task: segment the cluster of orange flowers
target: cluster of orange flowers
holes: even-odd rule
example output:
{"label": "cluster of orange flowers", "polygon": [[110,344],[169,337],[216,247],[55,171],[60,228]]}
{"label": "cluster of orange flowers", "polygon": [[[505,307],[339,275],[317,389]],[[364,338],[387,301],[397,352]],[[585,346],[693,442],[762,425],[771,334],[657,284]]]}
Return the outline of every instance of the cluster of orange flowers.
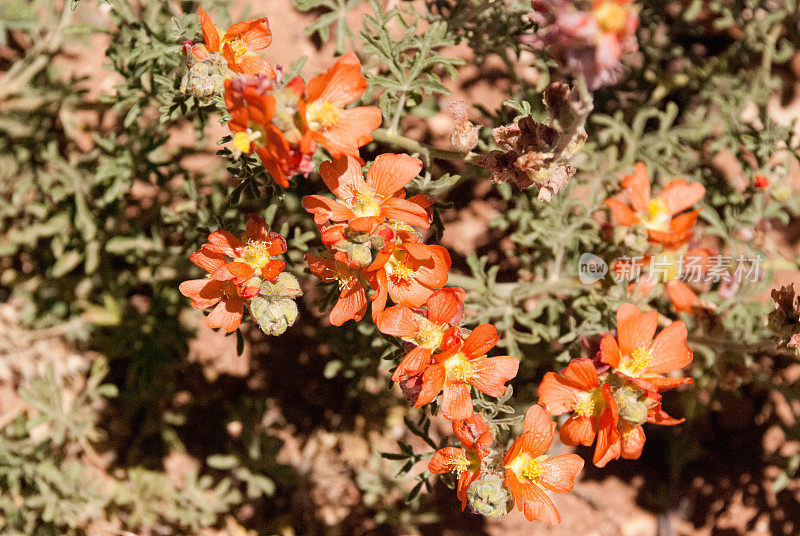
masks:
{"label": "cluster of orange flowers", "polygon": [[700,183],[688,183],[683,179],[674,179],[655,198],[651,198],[650,178],[645,164],[638,162],[634,167],[633,173],[622,180],[621,184],[629,194],[628,204],[614,198],[605,199],[605,204],[610,208],[615,219],[619,225],[633,229],[627,236],[636,236],[638,231],[647,238],[648,246],[640,258],[616,262],[615,268],[617,272],[627,269],[625,265],[636,264],[637,271],[642,271],[654,261],[668,269],[646,275],[630,285],[631,292],[637,289],[647,297],[659,283],[663,283],[663,289],[677,312],[689,312],[701,301],[696,293],[680,277],[681,258],[694,258],[700,260],[697,267],[701,273],[707,272],[714,252],[708,248],[690,247],[689,243],[694,234],[694,229],[700,210],[687,210],[704,197],[705,189]]}
{"label": "cluster of orange flowers", "polygon": [[[391,377],[417,408],[432,403],[441,395],[440,408],[463,447],[444,447],[434,454],[427,468],[433,473],[457,472],[459,500],[486,516],[505,515],[511,498],[528,519],[559,523],[560,515],[546,492],[569,493],[584,462],[577,454],[546,456],[557,427],[551,416],[572,413],[559,432],[566,445],[591,445],[597,437],[594,463],[601,467],[613,458],[638,458],[644,443],[643,423],[678,424],[660,409],[660,392],[692,380],[663,376],[691,362],[684,323],[676,321],[654,337],[659,316],[626,303],[618,309],[617,335],[603,335],[597,359],[576,359],[558,374],[548,373],[540,386],[540,403],[526,411],[522,433],[500,457],[489,424],[473,409],[472,388],[492,397],[502,396],[519,369],[519,359],[509,356],[486,356],[501,338],[493,324],[481,324],[471,331],[461,328],[465,290],[446,286],[451,259],[443,246],[425,244],[420,230],[431,226],[433,198],[422,193],[406,199],[406,186],[423,170],[421,160],[404,154],[381,154],[364,173],[359,151],[383,121],[379,107],[345,107],[358,99],[368,86],[354,53],[341,57],[330,70],[305,84],[299,77],[283,84],[282,72],[251,53],[270,45],[271,35],[266,18],[237,23],[222,35],[203,10],[199,11],[204,43],[188,45],[194,62],[225,61],[224,99],[228,109],[235,153],[256,153],[276,183],[286,188],[292,175],[311,173],[315,167],[311,159],[319,145],[333,158],[319,165],[319,174],[336,199],[320,195],[307,195],[302,202],[318,227],[324,252],[304,257],[311,272],[326,283],[338,283],[339,299],[330,312],[330,323],[338,326],[349,320],[361,321],[371,303],[372,319],[382,333],[403,339],[407,352]],[[269,229],[263,219],[251,214],[241,239],[224,230],[212,232],[207,243],[189,257],[208,273],[207,278],[182,282],[180,289],[198,310],[214,306],[205,324],[233,333],[241,323],[245,307],[264,330],[277,335],[296,319],[297,306],[284,300],[299,295],[299,287],[276,256],[286,252],[286,240]],[[631,207],[611,198],[606,202],[623,226],[644,225],[650,239],[671,250],[685,246],[697,217],[697,211],[680,214],[703,196],[703,187],[675,181],[651,201],[646,169],[640,164],[622,184],[631,191]]]}
{"label": "cluster of orange flowers", "polygon": [[286,241],[280,234],[270,231],[265,221],[255,214],[248,214],[246,233],[241,239],[224,230],[213,231],[209,236],[207,243],[190,255],[191,262],[208,272],[207,278],[185,281],[179,287],[182,294],[192,299],[192,307],[199,309],[214,308],[204,321],[209,328],[221,328],[230,334],[238,328],[242,320],[245,306],[250,307],[252,300],[256,297],[263,282],[277,282],[285,267],[285,262],[272,258],[286,252]]}

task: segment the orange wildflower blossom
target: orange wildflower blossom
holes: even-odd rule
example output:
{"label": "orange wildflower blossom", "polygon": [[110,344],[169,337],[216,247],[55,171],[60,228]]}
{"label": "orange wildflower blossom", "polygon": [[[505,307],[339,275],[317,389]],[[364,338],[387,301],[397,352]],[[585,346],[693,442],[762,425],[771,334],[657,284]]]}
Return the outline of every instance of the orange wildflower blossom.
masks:
{"label": "orange wildflower blossom", "polygon": [[261,76],[243,77],[225,81],[225,102],[232,119],[227,123],[234,134],[232,142],[235,154],[248,154],[255,152],[276,183],[284,188],[289,186],[288,177],[297,174],[308,175],[314,168],[311,158],[316,149],[313,141],[306,140],[296,120],[297,108],[302,91],[302,82],[297,78],[284,87],[278,87],[271,76]]}
{"label": "orange wildflower blossom", "polygon": [[447,353],[454,353],[460,347],[461,339],[458,327],[460,323],[465,293],[464,288],[450,287],[434,291],[426,302],[424,314],[419,314],[408,308],[400,306],[394,306],[386,309],[378,315],[376,322],[378,329],[384,334],[400,337],[413,347],[405,356],[393,374],[392,381],[399,382],[409,376],[415,376],[423,373],[432,362],[433,354],[437,349],[441,351],[437,359]]}
{"label": "orange wildflower blossom", "polygon": [[420,407],[431,402],[442,392],[442,413],[446,419],[469,419],[474,413],[470,391],[470,385],[489,396],[498,397],[504,394],[506,390],[505,383],[514,378],[518,371],[519,359],[509,356],[487,357],[486,353],[494,347],[499,339],[496,328],[490,324],[482,324],[475,328],[463,342],[457,352],[447,352],[438,357],[423,373],[421,388],[415,406]]}
{"label": "orange wildflower blossom", "polygon": [[303,204],[307,211],[314,215],[315,222],[319,225],[329,222],[347,222],[349,228],[355,231],[373,233],[379,224],[388,219],[396,220],[417,227],[428,228],[430,223],[426,209],[418,203],[405,199],[404,186],[420,173],[422,166],[422,160],[403,154],[382,154],[377,157],[369,169],[365,180],[358,160],[351,156],[324,162],[320,165],[319,172],[328,188],[340,199],[334,200],[318,195],[305,196]]}
{"label": "orange wildflower blossom", "polygon": [[691,312],[694,307],[700,304],[701,300],[692,288],[685,281],[694,278],[699,278],[706,274],[710,266],[710,258],[715,254],[712,250],[705,248],[697,248],[688,250],[684,248],[680,250],[668,249],[658,255],[645,257],[642,262],[642,268],[652,267],[647,273],[628,286],[631,293],[637,289],[647,297],[659,283],[663,283],[665,292],[676,312]]}
{"label": "orange wildflower blossom", "polygon": [[553,441],[555,425],[542,406],[534,405],[527,412],[524,420],[523,433],[514,442],[504,458],[505,484],[509,488],[518,508],[529,521],[541,520],[554,525],[560,523],[560,514],[546,492],[567,493],[573,489],[576,476],[583,467],[584,461],[576,454],[549,456],[545,454]]}
{"label": "orange wildflower blossom", "polygon": [[183,295],[192,299],[192,307],[196,309],[204,309],[215,306],[205,320],[205,324],[212,329],[221,328],[230,334],[239,327],[243,316],[245,300],[256,295],[258,291],[258,287],[248,287],[244,288],[236,285],[232,280],[233,275],[226,279],[223,275],[227,261],[224,254],[215,251],[211,251],[204,245],[201,249],[191,254],[190,259],[193,263],[209,272],[209,277],[213,274],[220,274],[215,278],[210,277],[186,281],[180,284],[179,289]]}
{"label": "orange wildflower blossom", "polygon": [[643,224],[647,230],[650,241],[674,246],[683,243],[692,236],[699,210],[683,212],[703,198],[706,189],[699,183],[688,183],[683,179],[675,179],[668,184],[656,198],[651,198],[649,174],[645,165],[639,161],[634,167],[633,174],[625,177],[621,185],[630,192],[630,206],[614,198],[605,199],[605,203],[611,210],[618,224],[625,226]]}
{"label": "orange wildflower blossom", "polygon": [[272,258],[286,252],[287,248],[286,241],[280,234],[270,231],[268,226],[264,220],[255,214],[248,214],[246,233],[241,239],[224,230],[219,230],[210,234],[208,239],[209,243],[203,247],[209,251],[230,257],[235,260],[226,263],[211,274],[212,279],[231,280],[237,284],[246,282],[255,276],[274,282],[285,267],[285,262]]}
{"label": "orange wildflower blossom", "polygon": [[618,411],[609,385],[605,384],[601,385],[597,370],[592,360],[583,358],[573,360],[558,374],[551,372],[546,373],[539,387],[539,404],[551,415],[559,415],[570,412],[572,414],[559,431],[561,441],[570,446],[578,445],[591,446],[597,438],[593,461],[596,466],[602,467],[610,460],[618,457]]}
{"label": "orange wildflower blossom", "polygon": [[479,478],[481,471],[481,463],[483,459],[489,452],[494,441],[488,425],[480,415],[474,414],[471,418],[464,420],[454,420],[452,424],[454,433],[464,448],[452,447],[446,447],[438,450],[431,459],[428,465],[428,469],[431,473],[440,474],[455,472],[458,476],[457,496],[462,503],[462,512],[465,508],[467,503],[467,491],[470,485]]}
{"label": "orange wildflower blossom", "polygon": [[686,344],[687,332],[685,324],[681,321],[673,322],[654,337],[658,321],[658,313],[654,311],[644,312],[634,305],[625,303],[617,309],[617,338],[610,332],[602,336],[600,347],[600,357],[603,363],[608,364],[618,373],[629,379],[647,391],[658,391],[693,382],[691,378],[664,377],[664,374],[684,368],[692,362],[693,354]]}
{"label": "orange wildflower blossom", "polygon": [[372,132],[382,124],[382,114],[379,107],[365,106],[345,109],[345,106],[355,101],[363,94],[367,87],[366,79],[361,73],[361,65],[355,53],[348,53],[338,59],[327,72],[309,80],[306,98],[300,103],[300,111],[309,130],[309,134],[335,158],[348,154],[358,159],[360,147],[372,141]]}
{"label": "orange wildflower blossom", "polygon": [[[375,260],[366,275],[370,284],[376,292],[370,298],[373,302],[372,308],[373,320],[377,320],[377,316],[386,306],[388,296],[396,303],[404,307],[420,307],[431,295],[435,289],[442,287],[446,284],[451,261],[448,250],[440,245],[428,245],[419,243],[407,242],[390,248],[391,253],[385,252],[386,261]],[[383,264],[375,270],[375,264]]]}
{"label": "orange wildflower blossom", "polygon": [[192,46],[192,53],[198,60],[203,61],[207,59],[210,54],[221,54],[227,62],[229,69],[235,73],[252,75],[259,74],[274,76],[274,71],[267,61],[249,53],[267,48],[271,43],[272,37],[267,18],[262,18],[245,21],[234,24],[220,37],[220,31],[214,24],[210,17],[201,7],[198,14],[203,36],[204,44]]}
{"label": "orange wildflower blossom", "polygon": [[304,257],[310,271],[324,282],[329,283],[338,281],[340,291],[339,298],[330,313],[329,319],[332,325],[339,326],[349,320],[360,321],[366,313],[368,302],[365,291],[363,277],[358,270],[353,270],[346,265],[333,258],[324,258],[309,254]]}

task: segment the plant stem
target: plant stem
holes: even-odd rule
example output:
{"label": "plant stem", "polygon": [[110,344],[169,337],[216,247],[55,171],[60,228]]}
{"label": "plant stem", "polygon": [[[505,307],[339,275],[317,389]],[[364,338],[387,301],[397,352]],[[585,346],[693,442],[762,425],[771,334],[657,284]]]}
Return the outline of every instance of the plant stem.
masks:
{"label": "plant stem", "polygon": [[408,138],[390,130],[380,128],[373,132],[373,139],[379,142],[389,144],[408,151],[420,154],[426,166],[429,167],[432,159],[438,159],[456,162],[462,162],[467,161],[467,155],[457,151],[438,149],[420,143],[415,140]]}

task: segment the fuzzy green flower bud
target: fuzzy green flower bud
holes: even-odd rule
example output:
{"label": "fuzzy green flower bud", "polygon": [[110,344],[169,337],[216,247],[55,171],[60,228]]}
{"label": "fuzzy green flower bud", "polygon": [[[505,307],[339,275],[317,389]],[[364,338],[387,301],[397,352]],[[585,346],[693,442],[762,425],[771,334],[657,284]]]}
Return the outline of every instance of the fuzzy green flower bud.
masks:
{"label": "fuzzy green flower bud", "polygon": [[771,194],[775,200],[780,202],[784,202],[791,198],[793,191],[791,185],[786,182],[779,182],[772,187]]}
{"label": "fuzzy green flower bud", "polygon": [[370,248],[367,244],[362,244],[354,243],[347,250],[348,258],[362,266],[368,266],[372,261],[372,252]]}
{"label": "fuzzy green flower bud", "polygon": [[482,476],[471,484],[467,491],[467,497],[468,503],[473,512],[489,517],[501,517],[508,513],[509,508],[510,494],[504,484],[503,478],[497,474],[491,473]]}
{"label": "fuzzy green flower bud", "polygon": [[250,304],[250,310],[253,318],[264,332],[269,335],[281,335],[295,322],[298,316],[298,309],[296,303],[291,298],[270,298],[258,296],[253,298]]}
{"label": "fuzzy green flower bud", "polygon": [[225,76],[220,67],[212,61],[193,63],[190,67],[182,82],[181,87],[184,92],[189,93],[197,97],[209,97],[215,94],[221,94],[224,90],[224,86]]}
{"label": "fuzzy green flower bud", "polygon": [[628,386],[623,386],[613,391],[612,395],[617,405],[620,417],[633,426],[637,426],[647,421],[647,405],[645,401],[640,398],[640,391]]}

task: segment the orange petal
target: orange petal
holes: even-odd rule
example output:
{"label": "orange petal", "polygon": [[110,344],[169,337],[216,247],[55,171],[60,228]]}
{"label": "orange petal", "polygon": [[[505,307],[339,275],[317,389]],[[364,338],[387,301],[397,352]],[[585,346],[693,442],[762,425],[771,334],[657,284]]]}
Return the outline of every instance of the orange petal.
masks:
{"label": "orange petal", "polygon": [[541,465],[542,473],[538,480],[546,489],[559,493],[567,493],[573,489],[576,476],[581,470],[584,464],[584,460],[576,454],[565,454],[548,458]]}
{"label": "orange petal", "polygon": [[652,355],[649,365],[645,371],[649,373],[660,374],[683,368],[692,362],[692,353],[686,345],[687,333],[685,324],[681,321],[675,321],[660,332],[651,345]]}
{"label": "orange petal", "polygon": [[324,282],[331,282],[337,279],[335,268],[336,262],[333,258],[323,258],[310,254],[304,255],[304,260],[312,274],[319,278]]}
{"label": "orange petal", "polygon": [[626,176],[622,181],[622,186],[628,189],[630,193],[631,203],[636,212],[643,212],[647,210],[650,202],[650,180],[648,171],[644,163],[638,161],[634,167],[632,175]]}
{"label": "orange petal", "polygon": [[222,297],[221,288],[221,282],[205,278],[204,279],[192,280],[182,282],[179,286],[179,290],[184,296],[192,298],[192,307],[196,309],[203,309],[214,305],[220,301]]}
{"label": "orange petal", "polygon": [[409,308],[398,306],[394,306],[386,309],[379,314],[375,323],[379,330],[385,334],[398,337],[414,337],[418,334],[419,328],[415,314]]}
{"label": "orange petal", "polygon": [[284,271],[286,264],[284,261],[270,260],[262,267],[261,272],[263,278],[271,282],[275,282],[279,274]]}
{"label": "orange petal", "polygon": [[351,201],[365,184],[362,172],[361,164],[356,159],[351,156],[346,156],[330,161],[326,161],[319,165],[319,172],[327,187],[338,197],[347,202]]}
{"label": "orange petal", "polygon": [[475,413],[473,416],[467,419],[453,420],[452,425],[454,434],[465,447],[472,449],[476,442],[488,432],[491,437],[490,429],[487,423],[479,414]]}
{"label": "orange petal", "polygon": [[318,225],[323,224],[330,220],[336,222],[348,221],[356,216],[351,209],[340,202],[318,195],[310,195],[303,198],[303,206],[307,212],[314,214],[314,220]]}
{"label": "orange petal", "polygon": [[685,421],[685,418],[677,419],[670,416],[662,409],[661,404],[658,404],[648,409],[647,421],[654,424],[663,425],[676,425]]}
{"label": "orange petal", "polygon": [[385,308],[388,296],[388,286],[387,275],[385,269],[381,269],[374,272],[369,272],[365,274],[368,282],[376,292],[369,297],[372,302],[372,311],[373,321],[376,321],[379,314]]}
{"label": "orange petal", "polygon": [[[523,425],[523,434],[519,437],[515,443],[519,442],[518,450],[525,453],[535,458],[545,453],[552,443],[554,436],[555,424],[550,418],[541,406],[537,404],[530,407],[526,413]],[[510,461],[508,454],[506,459]]]}
{"label": "orange petal", "polygon": [[275,79],[275,73],[270,63],[266,60],[260,57],[249,54],[246,54],[239,58],[238,64],[241,68],[243,74],[248,75],[263,75]]}
{"label": "orange petal", "polygon": [[672,280],[667,283],[665,287],[666,292],[676,311],[677,312],[691,312],[693,305],[699,302],[699,298],[689,286],[685,282],[678,280]]}
{"label": "orange petal", "polygon": [[205,324],[210,328],[221,328],[230,333],[236,330],[240,324],[243,316],[244,304],[242,298],[231,298],[219,302],[205,320]]}
{"label": "orange petal", "polygon": [[361,65],[357,56],[351,52],[340,57],[328,71],[310,80],[307,94],[309,102],[319,100],[328,102],[341,107],[358,99],[367,87],[366,79],[361,73]]}
{"label": "orange petal", "polygon": [[368,303],[364,289],[358,279],[354,278],[346,282],[341,291],[339,299],[331,311],[329,319],[332,325],[339,326],[345,322],[352,319],[356,321],[360,321],[366,312]]}
{"label": "orange petal", "polygon": [[561,370],[561,374],[574,386],[582,390],[589,390],[599,386],[599,380],[596,367],[591,359],[585,358],[578,358],[571,361],[566,368]]}
{"label": "orange petal", "polygon": [[572,385],[563,377],[553,372],[547,372],[539,386],[538,393],[538,399],[539,403],[546,410],[549,415],[559,415],[571,411],[577,399],[577,395],[581,390]]}
{"label": "orange petal", "polygon": [[617,224],[625,226],[631,226],[641,222],[641,220],[633,211],[629,206],[614,198],[609,198],[604,201],[604,204],[610,208]]}
{"label": "orange petal", "polygon": [[427,347],[420,346],[416,346],[406,355],[396,369],[392,376],[392,381],[399,382],[403,380],[406,376],[415,376],[424,372],[431,363],[432,349]]}
{"label": "orange petal", "polygon": [[451,265],[451,259],[449,253],[446,248],[438,245],[431,245],[406,242],[402,244],[402,248],[406,250],[414,261],[414,278],[424,285],[433,288],[438,288],[443,286],[447,283],[449,269]]}
{"label": "orange petal", "polygon": [[525,497],[523,508],[524,515],[529,521],[540,520],[553,525],[559,524],[561,519],[558,511],[550,498],[540,487],[532,485],[524,485]]}
{"label": "orange petal", "polygon": [[190,261],[199,267],[210,273],[215,271],[226,264],[228,262],[223,254],[209,248],[209,244],[205,244],[198,251],[194,252],[190,255]]}
{"label": "orange petal", "polygon": [[703,185],[699,183],[693,183],[687,184],[684,179],[675,179],[668,184],[658,196],[666,205],[670,215],[675,215],[689,208],[704,197],[705,193],[705,189]]}
{"label": "orange petal", "polygon": [[470,484],[479,478],[479,472],[477,473],[470,470],[465,470],[460,474],[457,487],[457,497],[462,503],[462,511],[464,511],[468,501],[467,492]]}
{"label": "orange petal", "polygon": [[443,388],[442,407],[442,413],[445,418],[450,419],[467,419],[474,414],[469,385],[461,381],[447,380]]}
{"label": "orange petal", "polygon": [[463,449],[455,447],[447,447],[437,450],[429,462],[428,469],[432,474],[444,474],[453,471],[456,467],[456,462],[460,459],[466,457],[466,451]]}
{"label": "orange petal", "polygon": [[209,245],[209,250],[224,254],[230,257],[236,257],[239,249],[243,247],[243,243],[231,233],[225,230],[218,230],[210,234],[208,239]]}
{"label": "orange petal", "polygon": [[472,359],[484,355],[497,344],[500,338],[495,327],[491,324],[486,323],[478,326],[470,333],[464,342],[461,351],[467,359]]}
{"label": "orange petal", "polygon": [[658,318],[658,313],[654,311],[644,312],[634,305],[628,303],[624,303],[618,308],[617,315],[617,326],[619,347],[623,356],[629,356],[637,347],[649,345],[657,328]]}
{"label": "orange petal", "polygon": [[272,40],[272,34],[270,30],[267,18],[260,18],[237,23],[231,26],[222,38],[227,41],[231,41],[237,38],[241,39],[249,51],[254,51],[263,49],[269,46]]}
{"label": "orange petal", "polygon": [[412,278],[404,281],[395,282],[390,280],[388,286],[388,293],[394,302],[404,307],[416,308],[422,306],[430,296],[433,291]]}
{"label": "orange petal", "polygon": [[210,17],[203,8],[198,9],[198,15],[205,45],[211,52],[218,53],[220,50],[220,37],[217,29]]}
{"label": "orange petal", "polygon": [[400,221],[410,225],[427,229],[430,225],[427,211],[416,204],[408,200],[396,198],[388,198],[382,203],[381,210],[381,215],[387,218]]}
{"label": "orange petal", "polygon": [[636,428],[625,433],[621,434],[621,457],[627,459],[638,459],[641,455],[646,439],[642,426],[637,426]]}
{"label": "orange petal", "polygon": [[420,407],[434,400],[442,390],[445,384],[446,374],[444,366],[440,364],[435,364],[427,368],[422,378],[422,386],[414,407]]}
{"label": "orange petal", "polygon": [[596,435],[596,431],[593,423],[593,419],[577,415],[573,415],[562,425],[559,431],[559,435],[562,442],[569,446],[575,446],[579,444],[586,446],[590,446],[594,441]]}
{"label": "orange petal", "polygon": [[614,368],[619,368],[621,360],[621,353],[616,339],[613,334],[609,332],[603,335],[600,342],[600,356],[602,362],[609,365]]}
{"label": "orange petal", "polygon": [[427,309],[427,316],[430,321],[439,326],[449,323],[461,311],[465,295],[464,289],[457,287],[449,287],[435,291],[428,299],[426,303]]}
{"label": "orange petal", "polygon": [[604,467],[607,463],[613,459],[619,459],[621,452],[620,434],[617,428],[618,420],[618,412],[617,407],[612,395],[608,384],[602,385],[602,394],[607,407],[600,416],[597,435],[597,441],[594,452],[593,463],[598,467]]}
{"label": "orange petal", "polygon": [[419,174],[422,168],[422,161],[406,154],[397,154],[385,153],[377,157],[367,173],[367,184],[379,195],[385,198],[389,198]]}
{"label": "orange petal", "polygon": [[314,139],[319,143],[334,157],[349,155],[360,158],[358,148],[372,141],[372,132],[382,124],[382,117],[380,109],[376,107],[356,107],[341,111],[335,124],[324,132],[312,131]]}
{"label": "orange petal", "polygon": [[499,357],[484,358],[475,363],[473,370],[473,374],[470,378],[469,382],[480,391],[490,396],[497,397],[501,396],[505,393],[506,389],[505,383],[514,378],[517,374],[519,366],[519,359],[508,356],[497,356]]}

